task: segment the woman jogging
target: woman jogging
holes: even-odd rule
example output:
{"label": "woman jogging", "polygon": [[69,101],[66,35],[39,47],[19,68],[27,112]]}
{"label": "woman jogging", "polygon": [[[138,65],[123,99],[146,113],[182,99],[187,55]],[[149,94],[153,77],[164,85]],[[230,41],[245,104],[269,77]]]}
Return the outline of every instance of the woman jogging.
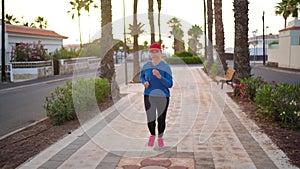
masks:
{"label": "woman jogging", "polygon": [[144,89],[144,103],[147,116],[147,124],[151,135],[149,136],[148,146],[153,147],[155,142],[156,134],[155,129],[156,131],[156,119],[158,124],[158,147],[160,148],[164,147],[163,135],[166,125],[166,121],[165,123],[169,101],[170,93],[169,88],[173,87],[173,82],[171,68],[166,62],[162,60],[162,50],[160,44],[155,43],[150,45],[149,52],[150,52],[151,60],[145,63],[142,68],[140,75],[140,79],[145,88]]}

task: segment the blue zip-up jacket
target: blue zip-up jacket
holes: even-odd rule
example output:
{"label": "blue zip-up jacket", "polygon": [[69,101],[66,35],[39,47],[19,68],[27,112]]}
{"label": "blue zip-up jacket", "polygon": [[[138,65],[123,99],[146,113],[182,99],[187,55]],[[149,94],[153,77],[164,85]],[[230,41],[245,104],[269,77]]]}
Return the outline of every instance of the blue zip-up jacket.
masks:
{"label": "blue zip-up jacket", "polygon": [[[151,61],[147,61],[143,66],[140,75],[140,79],[142,83],[143,84],[148,81],[150,84],[149,88],[145,88],[144,93],[144,95],[149,96],[168,97],[170,97],[170,93],[169,88],[171,88],[173,86],[173,82],[171,69],[169,65],[164,61],[162,60],[158,65],[154,66]],[[158,70],[161,75],[161,79],[158,79],[155,75],[154,76],[152,70],[154,69]]]}

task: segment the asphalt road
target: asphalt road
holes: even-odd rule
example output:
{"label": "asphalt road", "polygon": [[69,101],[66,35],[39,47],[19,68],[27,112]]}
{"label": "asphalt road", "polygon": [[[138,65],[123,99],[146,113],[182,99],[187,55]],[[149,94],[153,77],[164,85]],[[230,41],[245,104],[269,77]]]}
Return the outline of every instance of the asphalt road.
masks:
{"label": "asphalt road", "polygon": [[66,78],[56,81],[42,82],[44,83],[38,82],[29,85],[21,86],[10,88],[0,90],[0,137],[6,134],[28,125],[34,122],[42,119],[46,117],[46,112],[42,107],[45,101],[45,96],[49,96],[51,92],[55,89],[56,86],[64,86]]}
{"label": "asphalt road", "polygon": [[[43,108],[45,101],[45,97],[50,95],[55,89],[58,86],[65,86],[66,81],[72,81],[76,77],[85,77],[83,78],[95,77],[95,70],[92,71],[66,75],[61,75],[20,82],[12,83],[0,83],[0,137],[15,131],[19,129],[27,126],[32,123],[40,120],[46,117],[46,112]],[[125,69],[124,64],[116,65],[117,81],[121,84],[125,84]],[[128,80],[131,80],[133,76],[133,66],[132,62],[128,62],[127,67],[128,75]]]}

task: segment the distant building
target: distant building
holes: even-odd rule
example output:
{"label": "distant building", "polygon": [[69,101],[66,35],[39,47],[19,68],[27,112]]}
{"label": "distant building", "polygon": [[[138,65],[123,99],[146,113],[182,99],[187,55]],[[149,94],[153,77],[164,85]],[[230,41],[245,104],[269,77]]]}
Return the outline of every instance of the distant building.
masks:
{"label": "distant building", "polygon": [[[250,61],[251,60],[263,60],[263,35],[259,35],[257,36],[253,35],[253,37],[248,38],[249,48]],[[268,34],[270,35],[265,35],[265,55],[267,59],[268,57],[269,44],[273,42],[278,42],[279,40],[279,35],[278,35]]]}
{"label": "distant building", "polygon": [[291,21],[286,28],[279,31],[279,42],[278,47],[270,49],[269,52],[269,56],[268,65],[272,65],[281,67],[288,68],[300,69],[300,20],[294,19],[296,20]]}
{"label": "distant building", "polygon": [[[10,58],[13,46],[18,44],[19,43],[38,43],[40,40],[42,45],[43,44],[45,48],[50,54],[50,52],[54,52],[56,49],[60,49],[63,45],[63,39],[67,39],[68,37],[59,34],[51,30],[42,29],[16,25],[6,24],[5,23],[6,27],[5,39],[6,57],[6,63],[10,62]],[[2,25],[0,23],[0,34],[2,29]],[[1,39],[2,35],[1,37],[0,35],[0,41]]]}

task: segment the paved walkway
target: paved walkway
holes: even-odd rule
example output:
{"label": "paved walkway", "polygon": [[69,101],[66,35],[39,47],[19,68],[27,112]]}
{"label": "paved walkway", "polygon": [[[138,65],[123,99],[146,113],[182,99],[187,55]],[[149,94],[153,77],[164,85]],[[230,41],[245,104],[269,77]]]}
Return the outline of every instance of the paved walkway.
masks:
{"label": "paved walkway", "polygon": [[173,66],[174,86],[171,91],[170,105],[167,117],[167,126],[165,134],[165,148],[159,149],[156,144],[154,148],[147,147],[148,134],[142,96],[143,86],[139,84],[131,84],[122,88],[121,92],[126,95],[114,105],[91,120],[85,123],[81,127],[25,163],[18,168],[27,169],[37,168],[44,169],[72,169],[76,168],[101,169],[140,169],[188,168],[195,169],[208,168],[297,168],[289,163],[285,154],[273,144],[271,140],[250,120],[246,116],[233,101],[224,92],[233,90],[226,84],[223,90],[215,83],[210,80],[200,68]]}

